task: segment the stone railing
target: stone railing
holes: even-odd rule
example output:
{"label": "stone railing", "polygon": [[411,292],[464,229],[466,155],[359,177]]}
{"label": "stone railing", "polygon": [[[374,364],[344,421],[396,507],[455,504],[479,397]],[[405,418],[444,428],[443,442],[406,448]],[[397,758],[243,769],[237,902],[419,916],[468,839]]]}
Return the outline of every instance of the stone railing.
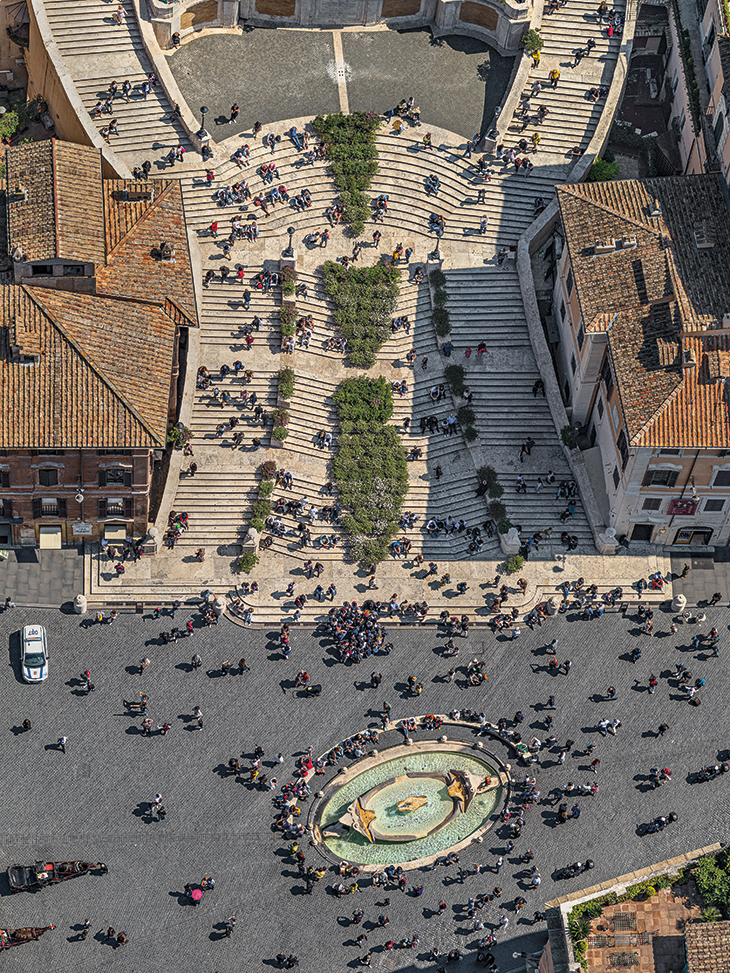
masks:
{"label": "stone railing", "polygon": [[167,3],[162,0],[146,0],[158,43],[165,50],[172,45],[172,34],[178,32],[181,38],[196,31],[211,28],[234,28],[240,19],[249,25],[331,28],[353,26],[371,27],[385,22],[391,30],[430,25],[436,37],[449,34],[467,34],[487,41],[504,55],[512,55],[520,48],[522,36],[529,24],[537,0],[177,0]]}

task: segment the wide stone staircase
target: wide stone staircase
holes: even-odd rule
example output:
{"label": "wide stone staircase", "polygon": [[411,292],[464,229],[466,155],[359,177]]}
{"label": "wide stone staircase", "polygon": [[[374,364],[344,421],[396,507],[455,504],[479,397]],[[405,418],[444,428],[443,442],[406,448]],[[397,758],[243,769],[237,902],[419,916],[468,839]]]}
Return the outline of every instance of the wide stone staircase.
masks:
{"label": "wide stone staircase", "polygon": [[[54,39],[86,109],[92,117],[95,104],[106,97],[109,84],[115,80],[119,88],[113,104],[113,114],[104,113],[93,121],[100,130],[114,117],[118,121],[119,135],[110,136],[113,149],[131,168],[147,159],[153,163],[153,172],[166,168],[162,158],[171,148],[182,144],[186,151],[193,147],[179,119],[171,119],[172,107],[159,82],[145,99],[141,88],[153,66],[145,51],[132,0],[123,0],[126,17],[122,26],[116,23],[113,16],[119,4],[98,0],[78,0],[71,12],[64,0],[45,0],[45,8]],[[129,103],[122,97],[121,86],[128,79],[133,87]]]}

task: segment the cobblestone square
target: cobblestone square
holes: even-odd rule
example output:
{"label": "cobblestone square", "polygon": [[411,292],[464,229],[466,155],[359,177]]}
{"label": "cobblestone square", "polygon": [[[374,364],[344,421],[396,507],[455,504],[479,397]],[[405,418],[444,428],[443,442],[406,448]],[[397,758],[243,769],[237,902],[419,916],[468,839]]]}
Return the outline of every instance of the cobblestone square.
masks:
{"label": "cobblestone square", "polygon": [[[479,913],[489,930],[504,910],[511,922],[494,951],[501,971],[518,969],[511,951],[541,949],[546,929],[528,922],[544,901],[580,888],[580,879],[555,884],[555,869],[590,856],[597,862],[587,886],[727,837],[728,779],[690,786],[687,776],[727,749],[729,676],[722,660],[690,646],[694,625],[669,638],[670,614],[657,610],[654,638],[639,635],[637,618],[616,613],[588,623],[569,612],[510,642],[485,630],[461,640],[458,660],[443,657],[444,633],[405,628],[391,631],[394,650],[357,666],[340,665],[330,641],[301,628],[293,632],[291,659],[282,659],[276,631],[252,632],[223,622],[216,628],[199,627],[199,617],[180,611],[174,623],[183,628],[194,617],[194,634],[175,645],[159,645],[158,633],[174,624],[168,614],[157,620],[122,613],[113,625],[96,625],[91,618],[18,608],[0,616],[0,632],[9,652],[1,680],[6,720],[1,747],[7,771],[1,797],[3,866],[43,858],[106,861],[110,872],[11,897],[2,878],[4,926],[58,924],[40,941],[3,955],[5,969],[38,973],[160,970],[235,973],[270,967],[277,952],[297,953],[302,971],[339,971],[357,966],[351,908],[362,908],[374,969],[411,970],[426,968],[430,947],[467,950],[466,968],[472,967],[477,937],[465,915],[467,898],[502,884],[503,898]],[[563,767],[553,751],[533,767],[542,796],[530,812],[515,852],[531,848],[544,880],[539,891],[529,891],[525,918],[512,912],[512,901],[525,887],[526,869],[505,852],[505,833],[499,823],[460,860],[490,865],[505,854],[502,873],[469,877],[462,888],[451,869],[411,874],[410,885],[424,884],[423,897],[364,887],[357,901],[334,898],[331,869],[309,897],[273,826],[272,795],[227,775],[227,759],[265,748],[265,773],[289,781],[297,758],[310,744],[318,755],[364,727],[378,725],[383,699],[392,703],[394,719],[467,707],[484,711],[491,722],[524,711],[523,738],[548,737],[543,718],[552,711],[558,741],[573,738],[576,746]],[[43,685],[25,685],[19,673],[19,631],[32,620],[48,626],[51,677]],[[553,789],[568,782],[599,782],[599,794],[582,799],[582,817],[556,828]],[[688,707],[670,674],[679,660],[707,681],[701,708]],[[143,737],[139,717],[127,708],[141,689],[150,695],[150,717],[173,724],[167,736]],[[196,909],[186,901],[182,888],[207,874],[218,884]],[[639,837],[636,826],[673,809],[680,820],[661,834]],[[574,662],[569,676],[548,674],[545,645],[558,637],[558,659]],[[485,658],[488,680],[480,689],[467,686],[466,666],[474,656]],[[306,698],[292,687],[301,667],[324,688],[319,699]],[[674,780],[657,791],[647,789],[649,767],[670,766]],[[511,763],[516,780],[526,774],[500,740],[485,739],[485,747]],[[383,952],[383,941],[419,934],[420,949]],[[169,813],[165,822],[151,822],[145,808],[158,790]],[[130,937],[127,946],[114,948],[96,934],[110,924]],[[220,664],[244,656],[252,670],[244,675],[220,676]],[[623,721],[617,736],[601,737],[596,724],[603,717]],[[601,762],[598,778],[589,773],[584,750],[591,741]],[[726,634],[730,615],[712,609],[702,631],[714,624]],[[422,698],[409,698],[405,678],[414,673],[425,683]],[[474,727],[447,728],[450,738],[475,741]],[[96,690],[84,696],[78,675],[89,666]],[[239,919],[232,939],[223,938],[221,924],[231,914]],[[384,682],[376,692],[368,687],[371,669],[381,670]],[[387,933],[371,927],[383,910],[391,917]],[[401,731],[387,732],[380,749],[403,742]],[[317,850],[304,846],[308,864],[327,864]],[[78,937],[85,919],[92,918],[92,933],[85,942]],[[633,665],[626,654],[639,642],[643,659]],[[652,671],[660,680],[656,694],[648,695],[647,682]],[[145,653],[152,661],[144,676],[138,675],[138,661]],[[192,714],[198,704],[205,724],[198,732]],[[618,701],[605,702],[607,684],[616,686]],[[204,664],[193,672],[188,662],[197,650]],[[55,745],[62,735],[69,737],[66,756]],[[449,904],[445,915],[434,916],[441,898]],[[655,732],[662,721],[671,727],[661,740]],[[280,751],[286,762],[279,768],[269,760]],[[458,671],[453,683],[443,678],[454,664]],[[556,711],[544,708],[550,694],[555,696]],[[33,722],[30,732],[20,731],[25,717]]]}

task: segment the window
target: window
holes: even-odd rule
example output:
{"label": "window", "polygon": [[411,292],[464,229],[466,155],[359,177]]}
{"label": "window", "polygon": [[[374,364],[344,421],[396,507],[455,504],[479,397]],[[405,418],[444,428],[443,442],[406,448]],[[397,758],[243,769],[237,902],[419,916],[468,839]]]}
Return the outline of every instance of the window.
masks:
{"label": "window", "polygon": [[59,483],[58,470],[53,468],[46,469],[38,469],[38,481],[40,486],[55,486]]}
{"label": "window", "polygon": [[651,468],[647,470],[642,483],[643,486],[660,486],[673,487],[676,483],[678,476],[678,471],[652,468]]}
{"label": "window", "polygon": [[41,517],[51,516],[55,516],[63,518],[67,517],[67,503],[65,499],[61,498],[57,499],[53,498],[33,498],[32,503],[33,516],[36,520]]}
{"label": "window", "polygon": [[615,489],[619,489],[618,488],[620,481],[620,475],[617,467],[614,467],[612,476]]}
{"label": "window", "polygon": [[617,440],[617,448],[621,457],[622,465],[622,471],[626,467],[629,457],[629,452],[627,440],[624,430],[622,428]]}
{"label": "window", "polygon": [[65,450],[44,449],[39,449],[35,450],[30,450],[30,456],[62,456],[65,454]]}
{"label": "window", "polygon": [[2,517],[6,519],[11,519],[13,516],[13,508],[12,501],[8,499],[3,499],[2,504]]}
{"label": "window", "polygon": [[0,487],[5,488],[10,488],[10,476],[8,470],[2,470],[0,473]]}
{"label": "window", "polygon": [[84,268],[83,264],[78,264],[74,265],[63,265],[63,276],[67,277],[76,276],[83,276]]}
{"label": "window", "polygon": [[642,510],[659,510],[661,506],[662,500],[661,498],[646,498],[643,503]]}
{"label": "window", "polygon": [[721,470],[716,474],[713,486],[730,486],[730,470]]}
{"label": "window", "polygon": [[98,518],[103,519],[109,517],[123,517],[130,520],[134,515],[134,507],[132,498],[118,499],[120,498],[112,498],[110,499],[100,499],[98,502]]}
{"label": "window", "polygon": [[577,340],[579,351],[582,351],[583,345],[584,345],[585,335],[584,327],[583,327],[582,322],[579,326],[577,333]]}
{"label": "window", "polygon": [[37,264],[32,266],[32,276],[53,276],[53,265],[45,265]]}
{"label": "window", "polygon": [[574,276],[571,268],[568,273],[566,280],[566,289],[569,298],[571,294],[574,286]]}
{"label": "window", "polygon": [[603,400],[599,396],[597,403],[597,409],[599,417],[599,420],[603,420],[604,410]]}
{"label": "window", "polygon": [[121,485],[129,487],[132,485],[132,470],[118,467],[117,468],[99,469],[99,486],[103,487],[107,485]]}
{"label": "window", "polygon": [[717,454],[719,458],[720,457],[724,457],[728,455],[730,455],[730,450],[719,450]]}
{"label": "window", "polygon": [[686,123],[686,113],[684,109],[683,109],[680,116],[678,124],[679,132],[681,133]]}
{"label": "window", "polygon": [[101,449],[97,451],[97,455],[102,456],[118,456],[120,455],[129,456],[133,454],[133,451],[129,449]]}
{"label": "window", "polygon": [[723,509],[725,504],[725,500],[719,499],[709,499],[705,502],[704,511],[707,512],[721,512]]}
{"label": "window", "polygon": [[606,398],[609,399],[613,388],[613,377],[609,358],[607,354],[601,370],[601,377],[604,383],[606,392]]}
{"label": "window", "polygon": [[563,300],[561,303],[560,312],[560,316],[562,321],[566,320],[565,319],[566,313],[566,308],[565,303]]}
{"label": "window", "polygon": [[659,455],[679,456],[681,451],[678,449],[659,449]]}
{"label": "window", "polygon": [[574,375],[576,371],[577,367],[577,363],[574,355],[571,355],[571,360],[570,365],[573,376]]}

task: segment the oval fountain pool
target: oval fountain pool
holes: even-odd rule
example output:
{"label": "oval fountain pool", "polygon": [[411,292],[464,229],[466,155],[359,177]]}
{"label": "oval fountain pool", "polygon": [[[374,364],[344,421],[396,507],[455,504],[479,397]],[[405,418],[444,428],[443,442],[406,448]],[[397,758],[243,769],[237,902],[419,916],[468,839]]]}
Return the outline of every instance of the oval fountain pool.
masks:
{"label": "oval fountain pool", "polygon": [[415,861],[441,854],[486,826],[502,795],[499,771],[487,761],[457,748],[434,744],[433,749],[417,752],[407,750],[400,756],[391,758],[386,754],[363,761],[367,766],[358,774],[356,764],[349,771],[354,775],[336,788],[331,796],[326,796],[318,816],[318,832],[326,847],[339,858],[360,865],[382,865]]}

